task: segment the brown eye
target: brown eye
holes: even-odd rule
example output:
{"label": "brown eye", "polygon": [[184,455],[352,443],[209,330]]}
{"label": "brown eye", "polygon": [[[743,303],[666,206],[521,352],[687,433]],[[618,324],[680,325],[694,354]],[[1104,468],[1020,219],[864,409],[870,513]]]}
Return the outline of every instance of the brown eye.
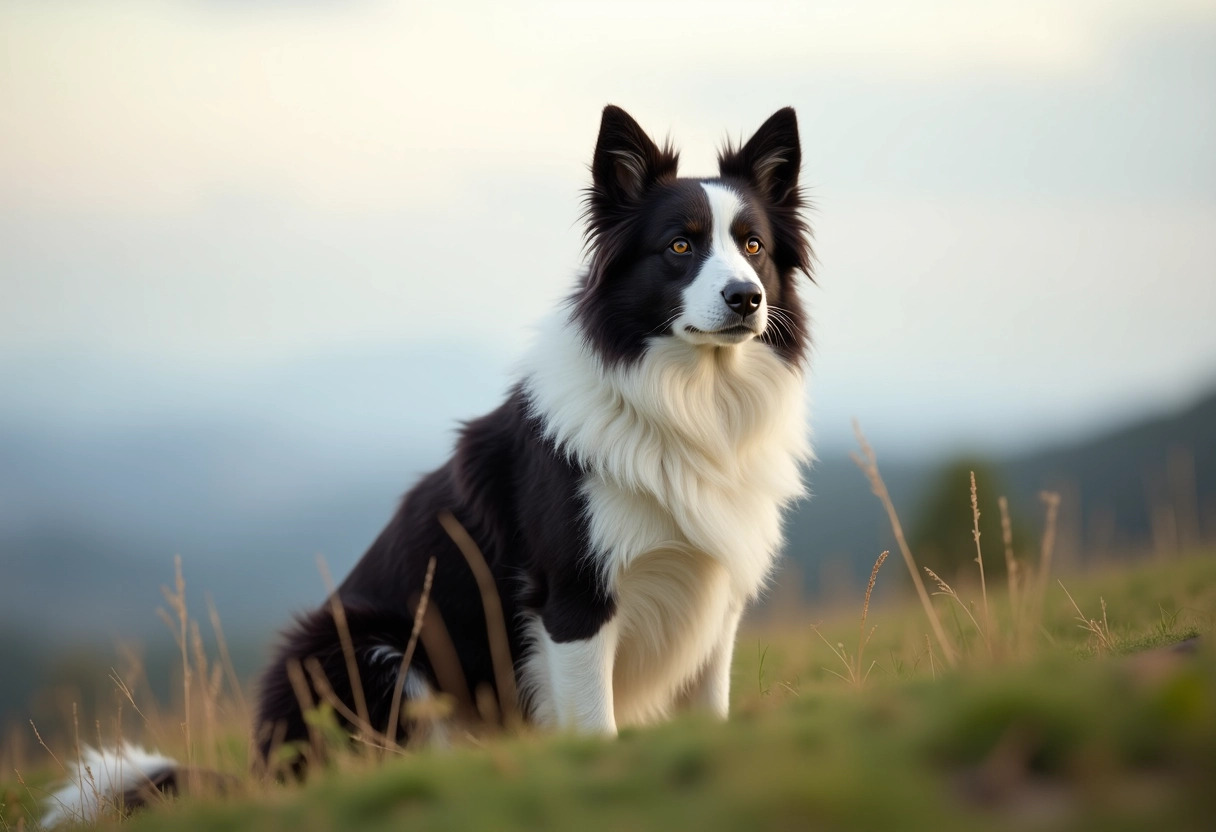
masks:
{"label": "brown eye", "polygon": [[670,249],[677,254],[687,254],[692,249],[689,241],[684,238],[677,238],[671,242]]}
{"label": "brown eye", "polygon": [[748,238],[745,244],[745,250],[750,255],[758,254],[762,247],[761,241],[755,236]]}

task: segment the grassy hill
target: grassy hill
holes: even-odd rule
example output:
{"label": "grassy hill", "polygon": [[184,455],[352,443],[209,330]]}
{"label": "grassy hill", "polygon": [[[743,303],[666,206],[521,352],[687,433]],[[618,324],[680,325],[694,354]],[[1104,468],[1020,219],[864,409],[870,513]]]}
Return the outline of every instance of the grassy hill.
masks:
{"label": "grassy hill", "polygon": [[[138,830],[513,829],[974,828],[1207,829],[1216,799],[1216,574],[1216,551],[1191,556],[1070,576],[1049,587],[1037,611],[1027,582],[1016,610],[1005,592],[989,587],[990,619],[982,614],[981,596],[959,587],[962,603],[941,595],[934,602],[959,659],[951,668],[919,607],[902,604],[872,608],[860,629],[862,598],[819,617],[804,609],[753,627],[739,642],[735,665],[732,720],[723,725],[686,715],[658,728],[628,730],[614,742],[525,733],[462,735],[450,750],[339,754],[336,763],[301,787],[262,782],[245,775],[244,738],[233,693],[220,694],[210,728],[196,698],[191,748],[184,745],[180,709],[133,725],[129,733],[243,777],[235,793],[193,795],[138,814],[122,825]],[[58,773],[49,753],[30,743],[20,759],[5,760],[0,829],[32,828],[36,801]],[[72,740],[50,743],[60,759],[70,759]],[[889,561],[877,577],[880,582],[903,564]]]}

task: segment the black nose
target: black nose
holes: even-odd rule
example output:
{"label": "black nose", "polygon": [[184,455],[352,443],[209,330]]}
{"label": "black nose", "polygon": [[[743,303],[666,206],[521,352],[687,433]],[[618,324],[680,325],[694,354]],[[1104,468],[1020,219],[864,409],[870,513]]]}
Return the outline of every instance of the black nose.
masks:
{"label": "black nose", "polygon": [[722,294],[726,304],[733,310],[745,318],[758,310],[763,299],[762,289],[759,285],[746,281],[737,281],[727,285]]}

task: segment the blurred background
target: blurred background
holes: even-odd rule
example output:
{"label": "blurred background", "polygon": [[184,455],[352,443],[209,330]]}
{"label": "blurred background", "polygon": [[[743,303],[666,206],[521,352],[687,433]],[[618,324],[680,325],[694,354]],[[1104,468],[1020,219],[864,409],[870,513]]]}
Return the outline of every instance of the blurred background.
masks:
{"label": "blurred background", "polygon": [[858,586],[889,537],[882,510],[849,458],[852,416],[866,429],[921,560],[948,573],[972,546],[966,472],[977,470],[985,523],[997,521],[996,495],[1011,497],[1018,545],[1032,550],[1042,524],[1039,489],[1062,492],[1061,559],[1076,564],[1184,548],[1216,537],[1216,8],[1210,0],[1023,2],[539,2],[422,4],[335,0],[11,2],[0,2],[0,725],[51,708],[55,691],[106,674],[118,642],[142,645],[154,687],[174,645],[156,610],[180,554],[196,613],[212,597],[242,669],[256,667],[277,625],[324,596],[317,555],[339,579],[355,562],[415,478],[447,457],[456,424],[497,404],[537,320],[569,290],[581,262],[580,198],[603,104],[622,104],[654,135],[676,140],[686,175],[713,175],[715,149],[788,103],[799,115],[820,267],[805,296],[814,316],[813,423],[820,460],[809,476],[815,496],[793,515],[781,593],[818,604]]}

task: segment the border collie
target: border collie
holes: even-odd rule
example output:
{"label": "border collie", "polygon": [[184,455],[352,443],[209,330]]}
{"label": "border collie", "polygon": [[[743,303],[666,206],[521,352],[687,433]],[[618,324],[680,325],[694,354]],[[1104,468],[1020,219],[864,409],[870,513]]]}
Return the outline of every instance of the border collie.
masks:
{"label": "border collie", "polygon": [[[799,274],[810,276],[812,255],[798,182],[801,155],[795,113],[780,109],[745,143],[721,151],[717,178],[678,178],[676,151],[656,144],[624,110],[610,105],[603,111],[586,200],[588,265],[571,296],[543,326],[517,383],[499,409],[464,425],[451,460],[421,480],[334,595],[337,600],[297,619],[263,677],[254,730],[263,763],[277,747],[310,739],[300,700],[320,701],[327,692],[382,731],[415,701],[443,691],[465,709],[517,698],[518,713],[533,724],[609,736],[621,726],[654,723],[681,706],[699,707],[723,719],[728,713],[732,654],[741,614],[764,587],[782,543],[782,511],[803,493],[800,468],[810,455],[804,412],[804,368],[809,338],[796,284]],[[128,775],[114,790],[130,792],[142,782],[173,789],[174,762],[127,747],[113,755],[127,760]],[[472,561],[454,541],[465,532],[480,552],[502,609],[488,616]],[[404,664],[431,559],[435,560],[420,638]],[[510,650],[509,670],[496,672],[495,626]],[[423,730],[422,720],[402,716],[394,735]],[[61,817],[89,817],[89,806],[55,806]],[[69,785],[59,797],[67,805],[89,790]],[[322,674],[331,690],[317,688]]]}

